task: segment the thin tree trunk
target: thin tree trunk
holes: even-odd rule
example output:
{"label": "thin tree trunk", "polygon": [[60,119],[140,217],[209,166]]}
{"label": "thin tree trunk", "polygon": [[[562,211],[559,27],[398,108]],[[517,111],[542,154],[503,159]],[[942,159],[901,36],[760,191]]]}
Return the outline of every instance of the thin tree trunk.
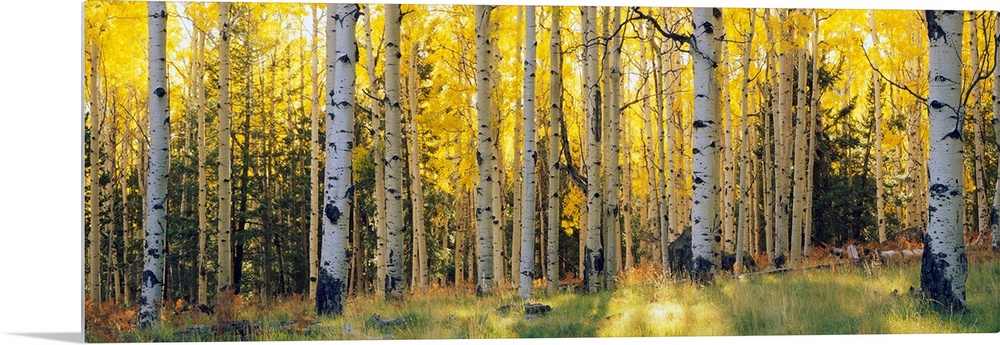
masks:
{"label": "thin tree trunk", "polygon": [[811,240],[813,220],[812,213],[813,207],[813,196],[815,148],[815,129],[819,105],[820,93],[818,89],[819,57],[818,49],[819,25],[817,10],[812,10],[812,17],[814,24],[814,28],[812,38],[812,79],[811,90],[810,113],[807,124],[808,128],[808,151],[807,155],[808,162],[806,168],[806,215],[805,220],[803,254],[808,259]]}
{"label": "thin tree trunk", "polygon": [[[319,211],[320,188],[319,179],[320,146],[319,131],[319,114],[321,110],[319,89],[318,38],[320,18],[322,12],[319,8],[313,7],[313,27],[316,34],[312,39],[312,56],[311,75],[312,87],[311,91],[310,132],[310,210],[308,240],[309,299],[315,302],[317,285],[319,274],[319,230],[320,226]],[[381,168],[380,164],[375,166]]]}
{"label": "thin tree trunk", "polygon": [[399,62],[400,56],[400,6],[388,4],[385,7],[385,68],[385,96],[383,105],[386,112],[386,120],[385,136],[386,140],[385,169],[386,205],[386,255],[386,272],[384,280],[384,291],[386,299],[402,299],[404,287],[403,241],[405,226],[402,214],[402,166],[403,162],[401,150],[401,123]]}
{"label": "thin tree trunk", "polygon": [[[508,282],[505,270],[505,257],[506,225],[505,212],[506,208],[504,187],[510,183],[506,181],[505,148],[500,139],[503,128],[503,113],[500,108],[500,98],[501,94],[498,90],[501,78],[499,65],[502,61],[501,52],[499,48],[499,40],[491,40],[490,45],[489,72],[491,77],[490,82],[491,93],[496,93],[490,99],[489,105],[494,125],[491,138],[494,157],[491,167],[493,177],[492,210],[493,208],[492,233],[493,277],[497,286],[505,286]],[[499,21],[492,21],[490,25],[490,35],[495,37],[501,35]]]}
{"label": "thin tree trunk", "polygon": [[884,206],[883,160],[882,143],[882,114],[881,110],[880,81],[877,74],[878,60],[881,55],[879,52],[880,45],[875,29],[875,13],[872,9],[870,12],[870,34],[875,52],[874,54],[876,58],[872,63],[874,67],[872,74],[872,85],[874,92],[874,102],[875,154],[876,206],[878,233],[878,239],[880,243],[886,242],[886,238]]}
{"label": "thin tree trunk", "polygon": [[[764,153],[764,159],[762,163],[763,177],[763,197],[765,249],[769,262],[775,258],[774,241],[775,220],[774,215],[775,195],[775,157],[778,145],[773,139],[772,133],[777,133],[776,121],[778,93],[777,82],[777,59],[772,51],[776,48],[772,47],[768,52],[766,57],[769,75],[769,93],[770,99],[761,127],[764,133],[764,140],[762,144]],[[775,42],[771,28],[770,9],[764,9],[763,20],[768,42]]]}
{"label": "thin tree trunk", "polygon": [[375,58],[376,50],[372,42],[372,19],[373,5],[368,5],[364,7],[366,11],[365,29],[366,69],[369,82],[368,91],[372,99],[370,104],[373,145],[373,157],[375,169],[375,185],[376,215],[374,219],[376,230],[376,263],[377,267],[375,291],[384,294],[384,279],[386,272],[386,236],[387,232],[385,216],[386,212],[385,164],[384,160],[385,144],[385,138],[382,128],[382,121],[379,104],[383,99],[377,98],[378,92],[377,78],[375,72],[376,62]]}
{"label": "thin tree trunk", "polygon": [[[523,205],[524,196],[522,186],[524,178],[522,170],[522,160],[527,158],[526,153],[523,149],[524,129],[523,119],[513,115],[514,126],[512,152],[511,156],[513,163],[512,175],[514,180],[511,186],[513,196],[512,215],[512,234],[510,244],[511,251],[510,260],[510,270],[513,284],[519,284],[519,277],[521,270],[521,255],[523,220],[523,213],[531,213]],[[526,66],[526,62],[519,61],[527,48],[521,44],[525,38],[520,36],[520,30],[514,29],[519,33],[514,35],[518,45],[515,65]],[[515,28],[524,27],[524,10],[521,6],[517,6],[517,12],[515,24]],[[515,109],[524,109],[524,97],[516,99]],[[526,81],[528,76],[525,72],[521,78]],[[523,151],[518,152],[519,148]]]}
{"label": "thin tree trunk", "polygon": [[491,114],[490,75],[489,61],[491,44],[489,35],[491,6],[475,5],[474,10],[476,29],[476,85],[477,89],[476,108],[478,120],[477,141],[477,158],[479,181],[476,188],[476,197],[475,207],[477,247],[476,245],[477,271],[476,292],[478,296],[490,295],[493,285],[494,264],[492,252],[493,238],[492,224],[496,218],[492,204],[493,182],[494,176],[491,171],[496,159],[492,146],[492,127],[493,123]]}
{"label": "thin tree trunk", "polygon": [[[605,182],[609,184],[606,189],[604,206],[605,210],[603,226],[605,232],[604,239],[604,247],[606,255],[606,267],[605,284],[608,289],[614,289],[619,268],[620,254],[620,212],[619,200],[621,188],[621,165],[619,161],[621,136],[620,115],[621,81],[621,35],[615,34],[611,39],[611,44],[609,51],[610,68],[608,97],[609,101],[607,117],[609,118],[608,143],[606,147],[610,149],[604,162],[607,175]],[[612,27],[616,31],[621,25],[620,7],[614,7]]]}
{"label": "thin tree trunk", "polygon": [[520,235],[520,267],[519,276],[519,292],[521,297],[526,300],[531,298],[534,262],[534,243],[536,188],[535,177],[537,157],[536,145],[535,112],[535,95],[536,43],[535,6],[525,6],[525,45],[523,103],[523,120],[524,128],[523,155],[524,161],[521,173],[523,179],[522,183],[523,207]]}
{"label": "thin tree trunk", "polygon": [[960,311],[966,308],[965,287],[968,266],[963,238],[963,178],[961,124],[964,115],[960,99],[962,23],[963,15],[962,11],[937,11],[927,10],[926,16],[929,45],[929,95],[927,100],[929,109],[931,147],[928,167],[930,187],[929,208],[929,221],[925,237],[921,269],[921,290],[944,308]]}
{"label": "thin tree trunk", "polygon": [[[977,229],[980,234],[986,233],[989,229],[989,207],[986,200],[986,180],[984,168],[985,161],[984,148],[984,117],[983,112],[979,106],[979,100],[983,99],[983,84],[976,84],[973,89],[972,99],[977,100],[967,111],[973,125],[974,163],[976,188],[975,189],[977,220]],[[972,69],[971,78],[978,78],[982,72],[980,68],[980,51],[978,41],[978,27],[976,19],[971,19],[969,23],[970,43],[970,65]],[[977,18],[975,11],[969,11],[969,18]]]}
{"label": "thin tree trunk", "polygon": [[[790,130],[791,109],[792,102],[791,98],[793,70],[790,48],[782,48],[779,44],[778,59],[778,89],[778,108],[777,115],[774,120],[776,146],[775,151],[775,195],[774,212],[775,224],[774,255],[771,259],[772,264],[777,268],[785,267],[788,259],[787,255],[790,224],[789,220],[791,188],[791,161],[789,155],[791,144],[788,137],[793,136]],[[791,36],[788,32],[783,30],[781,40],[785,42],[791,41]],[[781,15],[781,22],[785,23],[788,15]]]}
{"label": "thin tree trunk", "polygon": [[736,253],[735,248],[736,243],[735,234],[736,219],[735,212],[735,196],[737,184],[735,177],[736,164],[733,134],[733,116],[729,98],[729,69],[727,44],[721,44],[720,48],[723,59],[719,62],[720,76],[720,95],[721,101],[720,110],[722,114],[723,146],[722,182],[723,195],[722,206],[722,234],[723,241],[721,250],[725,253]]}
{"label": "thin tree trunk", "polygon": [[796,110],[794,156],[794,187],[792,204],[792,231],[790,257],[789,263],[790,267],[800,267],[802,256],[802,239],[804,228],[805,217],[807,213],[806,206],[806,149],[808,145],[805,142],[809,130],[806,108],[806,57],[804,49],[797,49],[798,69],[798,76]]}
{"label": "thin tree trunk", "polygon": [[89,270],[87,275],[89,296],[91,300],[98,303],[102,302],[100,269],[101,265],[100,245],[101,241],[101,206],[102,192],[100,182],[101,173],[100,162],[100,152],[103,145],[101,138],[104,131],[104,107],[100,93],[100,77],[99,66],[101,65],[100,50],[96,41],[91,44],[90,55],[91,73],[89,81],[90,100],[91,104],[90,111],[90,153],[89,186],[90,198],[89,202],[90,218],[88,241],[88,264]]}
{"label": "thin tree trunk", "polygon": [[[994,252],[1000,252],[1000,220],[1000,190],[1000,171],[998,171],[997,179],[994,192],[994,199],[990,215],[990,225],[992,232],[992,243],[991,247]],[[1000,149],[1000,71],[994,70],[993,77],[993,118],[992,122],[999,151]],[[997,13],[996,17],[994,37],[994,66],[1000,66],[1000,34],[1000,13]]]}
{"label": "thin tree trunk", "polygon": [[410,124],[409,164],[411,201],[412,207],[413,237],[413,245],[416,261],[412,264],[416,273],[414,279],[417,288],[424,290],[428,284],[426,242],[426,236],[424,222],[424,212],[422,184],[419,167],[420,153],[418,138],[418,127],[416,119],[419,105],[417,91],[418,86],[417,77],[417,45],[413,44],[410,58],[410,66],[408,78],[408,93]]}
{"label": "thin tree trunk", "polygon": [[167,19],[166,2],[150,2],[148,6],[149,44],[149,124],[150,152],[147,184],[148,200],[143,271],[142,276],[142,295],[140,301],[139,322],[140,328],[147,329],[159,324],[161,307],[163,298],[165,250],[167,224],[166,209],[167,185],[169,170],[169,97],[167,89],[166,58],[166,28]]}
{"label": "thin tree trunk", "polygon": [[208,277],[207,254],[206,250],[208,233],[207,204],[207,166],[205,108],[204,67],[205,32],[199,32],[196,47],[197,55],[195,83],[196,84],[198,145],[198,225],[199,230],[198,241],[198,277],[197,298],[198,304],[208,304]]}
{"label": "thin tree trunk", "polygon": [[598,38],[596,32],[596,7],[590,6],[585,8],[586,18],[584,27],[585,57],[588,62],[584,77],[586,84],[585,97],[590,100],[586,109],[587,150],[586,154],[587,186],[587,227],[586,242],[584,250],[584,270],[583,283],[586,293],[593,293],[600,290],[603,278],[605,259],[601,241],[601,217],[600,196],[601,190],[600,179],[600,142],[601,138],[600,101],[597,55]]}
{"label": "thin tree trunk", "polygon": [[668,244],[676,240],[672,225],[676,225],[676,218],[670,217],[670,213],[675,213],[672,195],[677,191],[673,188],[668,188],[668,172],[672,180],[674,171],[671,137],[672,139],[671,112],[671,106],[665,106],[664,101],[669,88],[664,86],[667,82],[664,71],[670,67],[664,65],[663,60],[668,62],[669,58],[660,59],[656,57],[662,52],[661,47],[653,46],[654,58],[653,57],[654,84],[657,120],[657,134],[655,140],[658,157],[658,180],[659,184],[658,221],[659,229],[657,238],[659,239],[660,259],[663,275],[668,276],[670,265],[668,254]]}
{"label": "thin tree trunk", "polygon": [[753,164],[750,164],[749,147],[753,142],[749,137],[748,115],[749,111],[748,97],[749,93],[749,78],[750,57],[753,42],[756,17],[756,10],[748,9],[750,21],[745,45],[741,55],[742,76],[741,119],[741,141],[739,165],[739,186],[738,215],[736,237],[735,255],[736,260],[734,268],[735,272],[742,272],[744,268],[743,252],[747,247],[747,233],[751,217],[748,215],[757,204],[750,202],[752,190],[748,169],[752,169]]}
{"label": "thin tree trunk", "polygon": [[232,195],[231,184],[232,170],[230,140],[231,136],[230,115],[231,106],[229,85],[230,81],[230,59],[229,38],[230,33],[229,10],[229,3],[219,3],[219,28],[220,32],[218,45],[219,53],[219,78],[218,151],[218,194],[219,206],[217,228],[218,255],[217,262],[217,286],[220,292],[234,288],[233,283],[232,238],[231,219]]}
{"label": "thin tree trunk", "polygon": [[[653,118],[651,113],[649,85],[650,73],[650,64],[656,64],[649,58],[647,49],[646,45],[642,49],[642,82],[641,86],[642,98],[641,107],[643,115],[643,123],[645,124],[644,159],[647,175],[647,195],[645,211],[646,219],[645,226],[643,230],[643,238],[652,239],[654,232],[658,232],[660,228],[659,224],[662,218],[659,213],[660,203],[658,192],[657,174],[658,170],[654,163],[657,156],[653,138]],[[661,258],[655,250],[651,241],[640,241],[641,258]],[[644,27],[648,36],[651,32],[647,23]],[[661,262],[664,272],[666,272],[666,262]],[[654,52],[652,44],[647,47]],[[645,247],[641,243],[646,243]]]}
{"label": "thin tree trunk", "polygon": [[565,134],[561,133],[562,111],[562,49],[560,31],[561,7],[555,6],[551,15],[552,21],[550,31],[550,75],[549,86],[550,108],[549,129],[550,133],[548,155],[548,209],[547,244],[546,263],[547,293],[551,295],[557,292],[559,280],[559,234],[561,230],[559,156],[560,151],[567,148],[561,148],[561,136]]}

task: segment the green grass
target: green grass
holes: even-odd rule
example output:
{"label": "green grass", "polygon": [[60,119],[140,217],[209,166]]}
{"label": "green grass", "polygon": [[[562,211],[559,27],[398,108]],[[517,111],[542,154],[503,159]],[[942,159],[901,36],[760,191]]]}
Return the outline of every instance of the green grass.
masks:
{"label": "green grass", "polygon": [[[411,339],[627,337],[712,335],[793,335],[935,333],[1000,333],[1000,262],[996,258],[971,265],[967,285],[968,311],[962,314],[941,313],[907,293],[910,286],[919,287],[919,266],[873,268],[842,266],[827,270],[810,270],[774,275],[763,275],[741,278],[720,278],[713,286],[699,287],[690,284],[653,281],[624,282],[614,291],[589,295],[567,292],[551,295],[537,292],[533,302],[548,304],[554,309],[546,315],[528,321],[520,311],[498,314],[497,307],[520,301],[512,288],[485,298],[476,298],[469,292],[452,289],[408,296],[405,302],[391,302],[372,296],[352,298],[343,317],[319,319],[308,331],[266,328],[254,334],[253,340]],[[175,316],[156,329],[127,333],[121,340],[136,342],[147,341],[181,341],[236,340],[231,336],[205,336],[179,335],[173,332],[205,321],[203,314],[197,321]],[[308,302],[291,301],[269,303],[269,309],[243,307],[237,317],[265,324],[274,324],[314,314]],[[377,313],[383,320],[406,316],[411,321],[405,326],[385,330],[367,327],[364,322]]]}

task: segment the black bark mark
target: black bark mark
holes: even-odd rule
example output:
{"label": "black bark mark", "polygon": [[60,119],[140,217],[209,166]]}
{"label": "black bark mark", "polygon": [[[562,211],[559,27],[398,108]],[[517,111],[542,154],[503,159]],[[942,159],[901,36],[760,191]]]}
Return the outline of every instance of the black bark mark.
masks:
{"label": "black bark mark", "polygon": [[345,297],[344,293],[346,285],[341,279],[333,277],[325,270],[321,270],[316,292],[316,310],[319,315],[342,315],[345,307]]}
{"label": "black bark mark", "polygon": [[945,271],[950,265],[944,260],[949,256],[944,253],[933,254],[935,244],[931,241],[931,237],[925,233],[924,240],[924,249],[921,261],[921,274],[920,278],[921,288],[925,298],[932,302],[935,307],[941,310],[954,311],[965,311],[965,305],[964,296],[956,296],[951,287],[951,281],[945,276]]}
{"label": "black bark mark", "polygon": [[700,284],[711,284],[713,281],[715,264],[710,260],[702,256],[698,256],[693,259],[693,265],[691,268],[691,280]]}
{"label": "black bark mark", "polygon": [[333,205],[328,203],[325,207],[325,214],[328,219],[333,224],[337,224],[337,222],[343,213],[337,207]]}

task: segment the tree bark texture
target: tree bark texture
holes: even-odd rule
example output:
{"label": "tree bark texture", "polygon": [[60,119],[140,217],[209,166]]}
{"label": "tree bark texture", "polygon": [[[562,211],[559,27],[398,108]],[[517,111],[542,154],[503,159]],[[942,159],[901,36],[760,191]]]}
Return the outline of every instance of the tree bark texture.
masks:
{"label": "tree bark texture", "polygon": [[965,310],[965,284],[968,267],[963,236],[963,164],[962,119],[964,115],[961,103],[961,50],[963,13],[959,11],[945,11],[927,10],[926,15],[928,36],[930,43],[928,104],[930,121],[929,192],[929,219],[924,242],[921,270],[921,290],[930,298],[946,309]]}
{"label": "tree bark texture", "polygon": [[693,129],[694,140],[692,149],[693,195],[691,219],[692,224],[691,241],[692,254],[691,271],[692,279],[701,282],[710,282],[720,264],[721,221],[718,199],[720,192],[721,173],[719,164],[718,133],[721,125],[719,73],[717,67],[721,59],[720,45],[725,36],[721,8],[696,8],[692,13],[693,24],[695,28],[692,39],[692,55],[694,67],[694,116]]}
{"label": "tree bark texture", "polygon": [[166,210],[167,186],[169,171],[169,97],[167,89],[166,56],[167,14],[165,2],[148,2],[149,50],[148,80],[149,84],[149,162],[147,182],[148,203],[146,217],[146,225],[143,261],[143,272],[141,278],[142,290],[140,298],[139,323],[140,328],[145,329],[157,325],[160,319],[160,311],[163,299],[164,273],[166,250],[167,214]]}

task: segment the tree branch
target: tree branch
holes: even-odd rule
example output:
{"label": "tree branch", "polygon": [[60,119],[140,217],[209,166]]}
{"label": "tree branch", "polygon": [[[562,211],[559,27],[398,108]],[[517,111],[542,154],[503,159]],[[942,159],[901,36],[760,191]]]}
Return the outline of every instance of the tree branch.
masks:
{"label": "tree branch", "polygon": [[906,86],[898,83],[890,79],[884,75],[880,69],[876,68],[870,58],[865,49],[862,50],[868,62],[870,67],[879,75],[880,79],[884,80],[893,86],[899,89],[903,90],[907,92],[914,97],[921,101],[925,103],[928,102],[926,98],[921,96]]}

